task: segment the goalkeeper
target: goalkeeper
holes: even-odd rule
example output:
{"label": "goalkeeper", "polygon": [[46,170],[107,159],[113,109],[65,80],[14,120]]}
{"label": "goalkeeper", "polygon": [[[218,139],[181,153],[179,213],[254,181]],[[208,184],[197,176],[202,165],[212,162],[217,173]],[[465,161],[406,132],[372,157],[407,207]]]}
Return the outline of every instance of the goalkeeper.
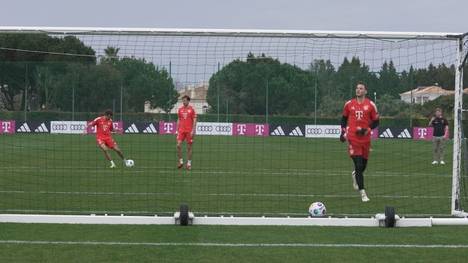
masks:
{"label": "goalkeeper", "polygon": [[362,202],[368,202],[369,200],[364,187],[364,179],[363,174],[367,166],[371,141],[371,130],[375,128],[379,125],[379,117],[376,105],[370,99],[366,98],[367,91],[367,87],[364,83],[360,82],[356,86],[356,98],[350,100],[345,103],[342,116],[340,141],[344,142],[348,140],[348,152],[354,163],[354,171],[352,172],[353,186],[354,190],[359,190]]}

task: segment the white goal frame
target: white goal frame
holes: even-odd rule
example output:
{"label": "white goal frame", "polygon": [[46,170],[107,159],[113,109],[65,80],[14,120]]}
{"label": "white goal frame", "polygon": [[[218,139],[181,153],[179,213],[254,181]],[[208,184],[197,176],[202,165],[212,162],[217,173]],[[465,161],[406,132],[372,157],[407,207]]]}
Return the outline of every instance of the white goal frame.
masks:
{"label": "white goal frame", "polygon": [[[324,38],[330,37],[356,39],[363,38],[386,39],[418,39],[455,41],[458,46],[455,87],[453,161],[452,182],[451,215],[458,218],[398,218],[396,226],[464,225],[468,225],[468,212],[462,211],[460,204],[460,187],[462,154],[461,150],[462,140],[462,119],[463,105],[462,101],[463,89],[463,75],[462,64],[465,56],[464,41],[467,34],[445,32],[395,32],[373,31],[334,31],[300,30],[273,30],[239,29],[198,29],[176,28],[117,28],[95,27],[34,27],[12,26],[0,26],[0,33],[47,33],[57,35],[107,34],[136,35],[171,36],[192,36],[253,37]],[[12,214],[0,214],[0,222],[33,223],[60,223],[83,224],[173,224],[177,221],[175,217],[141,216],[73,215],[34,215]],[[236,225],[318,225],[341,226],[380,226],[378,217],[366,218],[294,218],[286,217],[282,218],[264,217],[193,217],[193,224]]]}

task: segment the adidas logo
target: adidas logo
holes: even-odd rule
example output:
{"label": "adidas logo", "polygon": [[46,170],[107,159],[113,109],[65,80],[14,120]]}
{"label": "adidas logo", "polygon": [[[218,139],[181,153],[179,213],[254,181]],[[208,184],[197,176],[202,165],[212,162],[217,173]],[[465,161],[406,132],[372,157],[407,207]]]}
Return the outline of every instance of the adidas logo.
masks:
{"label": "adidas logo", "polygon": [[278,126],[275,130],[271,132],[271,135],[276,136],[285,136],[285,134],[281,126]]}
{"label": "adidas logo", "polygon": [[401,138],[406,138],[411,139],[412,137],[409,131],[407,130],[409,129],[405,129],[396,137]]}
{"label": "adidas logo", "polygon": [[125,133],[139,133],[139,130],[138,129],[134,123],[132,123],[132,125],[128,127],[125,131]]}
{"label": "adidas logo", "polygon": [[383,138],[394,138],[394,136],[389,128],[388,128],[378,137]]}
{"label": "adidas logo", "polygon": [[17,132],[31,132],[31,131],[28,124],[27,123],[23,123],[17,130]]}
{"label": "adidas logo", "polygon": [[297,127],[289,133],[289,136],[303,136],[303,134],[300,128],[298,127]]}
{"label": "adidas logo", "polygon": [[46,123],[41,123],[41,125],[37,127],[34,131],[38,133],[45,133],[49,132],[45,124]]}
{"label": "adidas logo", "polygon": [[148,127],[143,130],[143,133],[157,133],[157,131],[153,124],[151,123]]}

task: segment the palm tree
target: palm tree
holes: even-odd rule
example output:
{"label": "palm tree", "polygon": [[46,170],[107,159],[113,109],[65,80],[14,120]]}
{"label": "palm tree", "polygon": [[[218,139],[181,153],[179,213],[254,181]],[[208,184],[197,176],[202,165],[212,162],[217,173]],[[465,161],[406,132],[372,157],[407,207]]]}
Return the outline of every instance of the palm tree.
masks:
{"label": "palm tree", "polygon": [[120,48],[112,47],[113,46],[109,46],[104,50],[105,54],[105,57],[103,58],[103,62],[108,63],[114,64],[118,59],[118,53],[120,50]]}

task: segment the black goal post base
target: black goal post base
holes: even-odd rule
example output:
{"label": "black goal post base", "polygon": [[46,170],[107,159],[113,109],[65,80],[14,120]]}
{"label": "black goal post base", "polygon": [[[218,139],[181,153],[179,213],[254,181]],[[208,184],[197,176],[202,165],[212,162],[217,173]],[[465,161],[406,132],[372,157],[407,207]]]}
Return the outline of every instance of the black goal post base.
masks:
{"label": "black goal post base", "polygon": [[[396,221],[401,218],[397,215],[396,216],[395,208],[391,206],[386,206],[383,214],[377,214],[375,218],[377,220],[380,227],[392,228],[396,226]],[[182,203],[179,208],[179,211],[174,213],[175,224],[183,226],[193,225],[193,221],[195,217],[193,213],[190,210],[188,204]]]}
{"label": "black goal post base", "polygon": [[194,215],[190,211],[189,206],[186,204],[181,204],[179,208],[179,211],[174,213],[175,224],[178,225],[185,226],[194,224],[193,223]]}

